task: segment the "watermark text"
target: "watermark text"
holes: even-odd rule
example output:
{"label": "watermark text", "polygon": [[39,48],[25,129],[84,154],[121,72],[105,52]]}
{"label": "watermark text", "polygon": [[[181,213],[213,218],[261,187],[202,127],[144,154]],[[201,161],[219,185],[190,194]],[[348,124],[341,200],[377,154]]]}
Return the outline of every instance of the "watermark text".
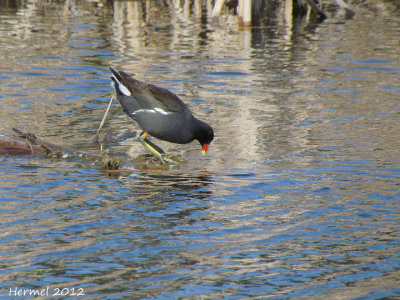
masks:
{"label": "watermark text", "polygon": [[50,288],[50,286],[46,286],[45,288],[35,289],[28,289],[20,287],[13,287],[9,289],[9,291],[8,295],[13,297],[42,296],[46,296],[50,297],[55,296],[83,296],[85,295],[84,290],[83,288],[73,288],[75,287],[67,288]]}

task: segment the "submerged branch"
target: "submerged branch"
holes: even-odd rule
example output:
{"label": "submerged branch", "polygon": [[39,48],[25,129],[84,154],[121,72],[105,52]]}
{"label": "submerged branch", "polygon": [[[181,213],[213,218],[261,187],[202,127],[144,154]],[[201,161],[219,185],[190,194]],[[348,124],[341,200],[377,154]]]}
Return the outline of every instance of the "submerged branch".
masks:
{"label": "submerged branch", "polygon": [[93,162],[107,170],[116,170],[122,164],[120,158],[114,158],[102,155],[93,155],[75,151],[54,144],[43,140],[39,138],[34,134],[29,132],[23,132],[17,128],[13,128],[13,133],[8,133],[0,132],[0,156],[25,156],[30,155],[35,157],[50,158],[65,158],[74,157]]}
{"label": "submerged branch", "polygon": [[[159,160],[150,155],[139,155],[131,161],[134,167],[119,169],[126,161],[118,157],[113,157],[100,153],[99,155],[86,153],[72,150],[43,140],[32,133],[28,132],[24,132],[14,127],[11,133],[0,132],[0,156],[30,156],[44,158],[75,158],[86,162],[93,163],[103,169],[106,173],[116,175],[132,172],[138,169],[143,170],[150,170],[166,172],[172,172],[177,171],[171,169],[176,169],[185,162],[180,156],[168,155],[169,158],[175,162],[172,166],[168,164],[164,165],[159,162]],[[123,135],[131,137],[137,133],[130,133]],[[115,139],[110,138],[111,140],[116,141]]]}

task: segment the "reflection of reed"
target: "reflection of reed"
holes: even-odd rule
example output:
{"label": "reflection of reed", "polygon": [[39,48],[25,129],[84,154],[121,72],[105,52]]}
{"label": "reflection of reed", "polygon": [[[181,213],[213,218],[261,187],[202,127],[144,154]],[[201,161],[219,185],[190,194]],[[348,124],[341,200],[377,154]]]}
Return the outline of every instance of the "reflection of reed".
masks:
{"label": "reflection of reed", "polygon": [[14,12],[21,8],[25,6],[27,2],[26,0],[1,0],[0,3],[0,8],[7,11],[14,11]]}

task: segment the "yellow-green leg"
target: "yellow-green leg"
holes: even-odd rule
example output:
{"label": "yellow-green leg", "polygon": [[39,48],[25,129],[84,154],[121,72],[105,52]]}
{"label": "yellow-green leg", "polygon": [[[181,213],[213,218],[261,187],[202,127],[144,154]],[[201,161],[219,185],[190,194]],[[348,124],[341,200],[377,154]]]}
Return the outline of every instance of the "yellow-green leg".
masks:
{"label": "yellow-green leg", "polygon": [[146,138],[148,134],[147,132],[142,132],[140,135],[139,139],[141,143],[145,148],[149,150],[151,154],[158,158],[161,162],[162,164],[166,164],[165,160],[163,159],[162,154],[166,153],[164,152],[165,151],[147,139]]}
{"label": "yellow-green leg", "polygon": [[140,135],[139,139],[142,145],[149,150],[151,154],[158,158],[162,164],[170,163],[171,164],[177,164],[177,160],[172,159],[167,155],[163,149],[156,145],[146,138],[148,134],[147,132],[142,132]]}
{"label": "yellow-green leg", "polygon": [[151,155],[152,154],[160,160],[163,165],[165,165],[165,162],[161,154],[165,153],[164,150],[159,147],[151,142],[147,139],[146,140],[147,134],[147,132],[142,132],[140,135],[139,140],[146,149],[150,151]]}

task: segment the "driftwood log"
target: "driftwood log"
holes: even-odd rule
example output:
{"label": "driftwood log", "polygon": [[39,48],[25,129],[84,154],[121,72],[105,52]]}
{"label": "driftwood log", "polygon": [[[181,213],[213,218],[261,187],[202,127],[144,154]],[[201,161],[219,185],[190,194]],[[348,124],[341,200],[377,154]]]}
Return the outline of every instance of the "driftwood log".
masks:
{"label": "driftwood log", "polygon": [[30,156],[46,158],[58,158],[77,157],[94,162],[106,170],[117,170],[121,164],[121,160],[101,155],[91,155],[71,150],[40,139],[35,134],[28,132],[23,132],[19,129],[13,128],[13,132],[11,133],[0,132],[0,156]]}
{"label": "driftwood log", "polygon": [[[75,158],[98,165],[105,171],[110,174],[120,174],[126,172],[131,172],[137,169],[151,171],[152,170],[172,172],[185,162],[180,156],[172,155],[168,157],[177,163],[166,165],[160,164],[159,160],[150,155],[139,155],[130,161],[133,165],[133,168],[129,168],[119,169],[126,162],[120,158],[111,157],[102,153],[102,151],[97,155],[89,154],[72,150],[43,140],[32,133],[28,132],[23,132],[19,129],[13,128],[13,132],[0,132],[0,156],[31,156],[45,158]],[[116,141],[125,139],[136,135],[136,133],[128,132],[121,137],[111,138],[107,134],[102,141],[107,140]],[[95,142],[98,142],[98,135],[96,135]]]}
{"label": "driftwood log", "polygon": [[0,132],[0,155],[5,156],[7,155],[10,156],[28,155],[44,157],[48,156],[49,157],[56,156],[54,155],[61,156],[62,154],[62,148],[53,144],[44,141],[38,138],[32,133],[25,133],[19,130],[20,129],[13,128],[13,133]]}

